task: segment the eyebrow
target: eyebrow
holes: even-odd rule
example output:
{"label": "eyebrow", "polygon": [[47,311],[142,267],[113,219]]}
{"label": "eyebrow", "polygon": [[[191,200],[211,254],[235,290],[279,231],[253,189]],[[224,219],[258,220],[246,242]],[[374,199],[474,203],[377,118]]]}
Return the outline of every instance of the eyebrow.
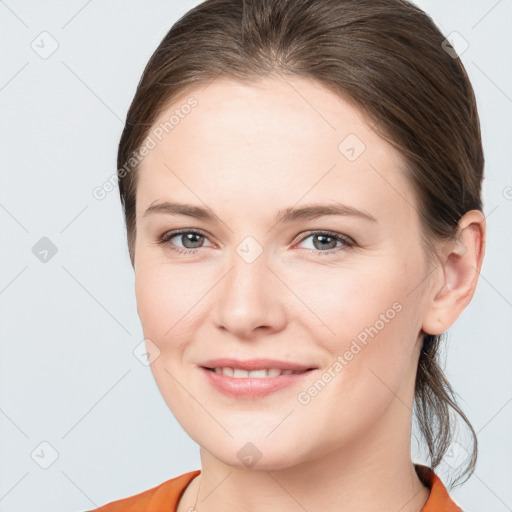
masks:
{"label": "eyebrow", "polygon": [[[315,203],[296,208],[291,207],[279,211],[276,216],[275,223],[289,223],[304,220],[312,220],[324,216],[332,215],[347,216],[355,216],[373,222],[378,222],[372,215],[368,213],[350,206],[338,203],[330,204],[323,204]],[[152,204],[144,212],[143,217],[157,213],[173,215],[181,215],[214,222],[218,222],[218,216],[209,208],[174,202],[165,201],[160,203]]]}

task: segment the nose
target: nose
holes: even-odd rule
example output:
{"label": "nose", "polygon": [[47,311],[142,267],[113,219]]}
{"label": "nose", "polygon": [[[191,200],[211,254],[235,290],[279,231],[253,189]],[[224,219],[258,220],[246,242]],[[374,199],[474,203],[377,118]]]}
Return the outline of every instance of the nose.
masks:
{"label": "nose", "polygon": [[273,269],[269,267],[265,253],[261,254],[255,261],[248,262],[235,253],[231,261],[231,266],[228,272],[216,288],[215,299],[214,319],[218,328],[228,331],[238,338],[252,338],[259,332],[274,333],[283,329],[287,321],[284,300],[286,296],[286,288]]}

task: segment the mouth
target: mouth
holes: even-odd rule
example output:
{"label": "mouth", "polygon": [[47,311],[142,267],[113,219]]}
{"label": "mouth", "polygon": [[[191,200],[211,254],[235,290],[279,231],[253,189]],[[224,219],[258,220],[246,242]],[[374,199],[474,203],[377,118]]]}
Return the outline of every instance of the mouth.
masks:
{"label": "mouth", "polygon": [[245,372],[261,372],[252,376],[256,378],[262,378],[270,376],[274,376],[303,373],[303,372],[317,368],[310,364],[297,363],[285,360],[281,360],[266,358],[257,358],[242,360],[227,357],[211,359],[198,364],[201,367],[211,371],[233,377],[249,377]]}
{"label": "mouth", "polygon": [[231,359],[216,359],[204,363],[198,367],[205,377],[208,384],[217,391],[228,397],[245,400],[251,400],[260,399],[281,390],[294,388],[306,385],[304,380],[310,374],[315,372],[318,368],[289,362],[264,359],[240,361]]}
{"label": "mouth", "polygon": [[277,368],[265,368],[253,370],[247,370],[242,368],[232,367],[202,367],[206,370],[221,375],[234,378],[264,378],[262,379],[277,377],[284,375],[293,375],[306,373],[316,368],[310,368],[302,370],[297,370]]}

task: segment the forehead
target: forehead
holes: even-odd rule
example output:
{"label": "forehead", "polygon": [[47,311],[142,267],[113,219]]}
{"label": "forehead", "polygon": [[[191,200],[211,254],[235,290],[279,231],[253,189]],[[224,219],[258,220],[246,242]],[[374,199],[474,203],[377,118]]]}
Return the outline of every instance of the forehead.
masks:
{"label": "forehead", "polygon": [[148,204],[169,192],[194,197],[191,193],[200,191],[204,198],[210,198],[223,193],[228,196],[243,193],[247,206],[263,194],[272,203],[295,202],[307,194],[309,199],[329,198],[348,201],[347,195],[362,207],[373,202],[379,208],[401,207],[410,208],[414,201],[414,195],[404,175],[404,162],[400,153],[374,131],[371,123],[359,109],[346,99],[311,80],[287,77],[265,79],[250,86],[226,79],[217,80],[208,85],[192,89],[176,98],[160,115],[149,134],[157,144],[140,164],[137,202]]}
{"label": "forehead", "polygon": [[[375,150],[387,145],[372,129],[371,124],[360,110],[346,99],[326,88],[317,82],[297,77],[260,79],[254,84],[244,84],[224,78],[215,81],[205,87],[199,87],[177,97],[161,114],[154,125],[161,126],[174,117],[172,129],[162,135],[172,135],[170,139],[193,134],[198,144],[211,141],[208,147],[218,143],[233,150],[262,152],[281,147],[286,150],[289,144],[293,144],[296,153],[313,148],[318,148],[320,140],[338,151],[338,143],[348,134],[355,134],[368,145],[373,145]],[[184,107],[192,100],[197,104],[192,110]],[[260,142],[267,142],[271,147],[259,147]],[[188,114],[176,116],[180,110],[187,110]],[[297,141],[302,145],[297,148]]]}

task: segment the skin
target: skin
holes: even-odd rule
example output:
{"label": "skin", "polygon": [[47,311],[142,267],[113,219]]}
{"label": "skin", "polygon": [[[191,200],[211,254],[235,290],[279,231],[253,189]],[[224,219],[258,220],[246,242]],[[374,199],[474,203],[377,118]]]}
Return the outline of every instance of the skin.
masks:
{"label": "skin", "polygon": [[[183,512],[194,506],[201,512],[245,510],[263,512],[279,510],[420,512],[430,493],[414,472],[410,451],[411,423],[414,384],[423,331],[437,335],[449,328],[472,299],[484,253],[485,225],[482,212],[470,211],[461,219],[458,243],[438,242],[439,259],[431,272],[421,241],[417,202],[400,154],[377,134],[362,113],[343,98],[308,79],[271,77],[249,87],[224,78],[176,97],[154,125],[165,120],[192,95],[199,103],[141,162],[137,193],[135,264],[136,301],[145,337],[160,353],[150,366],[163,398],[183,428],[200,447],[202,473],[186,488],[177,510]],[[214,357],[284,359],[317,367],[300,386],[288,387],[261,399],[245,400],[224,396],[209,385],[197,364]],[[402,308],[307,405],[300,404],[296,396],[318,379],[367,326],[371,326],[397,302]],[[324,204],[343,203],[373,215],[375,222],[352,216],[327,216],[285,224],[274,222],[279,210],[318,202]],[[218,222],[160,212],[144,215],[147,208],[167,200],[212,208]],[[367,149],[354,161],[349,161],[337,147],[348,134],[355,134]],[[237,254],[237,246],[250,235],[264,251],[250,264]],[[263,454],[255,466],[247,467],[236,454],[249,441]],[[157,243],[166,232],[186,228],[200,230],[205,237],[191,240],[179,235],[163,244]],[[328,239],[322,246],[315,229],[347,235],[356,243],[353,247]],[[194,251],[185,255],[172,251],[171,246]]]}

